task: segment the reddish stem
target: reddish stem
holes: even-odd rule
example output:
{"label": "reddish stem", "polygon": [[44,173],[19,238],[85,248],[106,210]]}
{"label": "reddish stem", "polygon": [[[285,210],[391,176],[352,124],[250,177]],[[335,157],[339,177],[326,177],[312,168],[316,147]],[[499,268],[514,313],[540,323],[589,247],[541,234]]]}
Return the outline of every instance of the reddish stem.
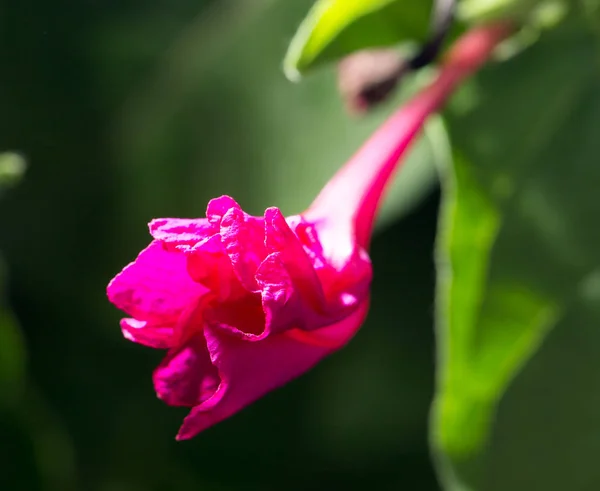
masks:
{"label": "reddish stem", "polygon": [[497,45],[513,31],[510,23],[502,22],[473,28],[456,41],[447,54],[436,80],[401,107],[383,124],[363,146],[337,173],[324,188],[304,215],[310,220],[335,220],[340,226],[340,220],[349,224],[354,230],[357,243],[363,248],[368,249],[375,217],[385,189],[402,158],[430,115],[439,109],[453,93],[457,86],[485,63]]}

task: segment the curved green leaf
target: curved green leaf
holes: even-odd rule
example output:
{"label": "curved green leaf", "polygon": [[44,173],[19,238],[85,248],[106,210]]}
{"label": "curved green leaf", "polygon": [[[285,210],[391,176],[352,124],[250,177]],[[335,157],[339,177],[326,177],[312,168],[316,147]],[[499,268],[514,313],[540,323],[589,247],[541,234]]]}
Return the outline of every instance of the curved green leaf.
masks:
{"label": "curved green leaf", "polygon": [[426,36],[431,1],[415,0],[318,0],[302,23],[291,43],[284,61],[284,71],[290,80],[297,80],[303,72],[316,65],[336,60],[354,51],[371,47],[391,45],[405,41],[421,40]]}
{"label": "curved green leaf", "polygon": [[[508,62],[487,70],[474,82],[472,104],[456,107],[450,121],[450,133],[460,153],[454,164],[454,175],[444,179],[444,203],[440,229],[438,302],[439,363],[438,392],[433,414],[433,442],[448,489],[490,490],[486,451],[496,407],[511,380],[539,347],[548,330],[563,318],[584,280],[600,265],[600,230],[597,226],[600,204],[597,196],[600,168],[596,164],[600,143],[596,134],[600,121],[600,76],[598,69],[599,45],[584,22],[573,20],[541,38],[539,43]],[[511,486],[502,488],[493,489],[530,490]],[[569,452],[564,446],[555,452]],[[564,488],[543,486],[544,490]]]}

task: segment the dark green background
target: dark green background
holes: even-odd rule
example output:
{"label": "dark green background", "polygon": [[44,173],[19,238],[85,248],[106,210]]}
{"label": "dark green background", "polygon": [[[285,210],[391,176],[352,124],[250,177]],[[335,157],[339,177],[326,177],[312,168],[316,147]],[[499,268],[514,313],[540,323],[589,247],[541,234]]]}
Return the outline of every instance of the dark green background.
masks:
{"label": "dark green background", "polygon": [[[285,194],[284,213],[299,212],[334,169],[356,149],[381,116],[359,122],[348,118],[336,96],[334,75],[327,69],[297,86],[285,80],[279,67],[288,43],[311,2],[307,0],[216,2],[176,0],[3,0],[0,7],[0,150],[19,150],[30,164],[24,181],[0,201],[0,246],[8,267],[6,298],[18,319],[26,348],[26,375],[0,394],[0,490],[111,491],[289,489],[437,489],[427,447],[427,421],[433,386],[433,245],[438,203],[434,196],[410,216],[377,233],[371,254],[375,265],[373,306],[367,323],[351,344],[300,379],[271,394],[234,417],[187,442],[175,443],[174,436],[186,410],[168,407],[155,398],[150,375],[163,353],[125,342],[118,327],[119,313],[105,299],[105,284],[149,241],[145,224],[155,216],[202,216],[207,199],[222,192],[234,195],[247,210],[256,214]],[[329,162],[329,167],[304,168],[316,159]]]}

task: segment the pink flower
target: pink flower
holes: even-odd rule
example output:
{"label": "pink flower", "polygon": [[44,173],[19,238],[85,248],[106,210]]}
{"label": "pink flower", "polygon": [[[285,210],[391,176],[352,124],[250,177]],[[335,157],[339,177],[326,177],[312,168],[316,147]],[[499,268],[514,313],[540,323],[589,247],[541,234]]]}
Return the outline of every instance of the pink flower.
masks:
{"label": "pink flower", "polygon": [[205,219],[156,219],[149,224],[153,241],[139,256],[111,281],[107,290],[110,301],[129,316],[120,322],[125,338],[150,347],[167,350],[166,356],[153,375],[156,394],[169,405],[192,407],[176,438],[186,439],[233,414],[265,394],[307,371],[323,358],[342,347],[354,336],[367,315],[372,269],[367,252],[377,209],[385,187],[399,161],[429,115],[441,105],[456,85],[485,60],[493,47],[506,32],[506,28],[490,27],[472,31],[457,44],[437,80],[392,116],[326,186],[311,206],[302,214],[285,218],[277,208],[268,208],[262,217],[249,216],[231,197],[224,196],[209,201]]}

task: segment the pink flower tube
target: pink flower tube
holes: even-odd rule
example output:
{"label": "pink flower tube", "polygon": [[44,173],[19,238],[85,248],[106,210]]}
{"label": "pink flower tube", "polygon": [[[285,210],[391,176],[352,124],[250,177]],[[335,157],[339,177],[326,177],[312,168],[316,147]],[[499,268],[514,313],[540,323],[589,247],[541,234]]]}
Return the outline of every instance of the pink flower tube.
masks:
{"label": "pink flower tube", "polygon": [[507,26],[497,25],[473,29],[454,45],[437,79],[396,113],[368,140],[359,152],[333,177],[306,212],[285,218],[276,207],[268,208],[262,217],[248,216],[234,200],[226,195],[209,201],[205,219],[155,219],[149,225],[153,241],[108,284],[107,293],[110,301],[129,316],[120,322],[126,339],[154,348],[167,350],[167,355],[152,375],[157,396],[170,405],[192,407],[176,438],[188,439],[310,369],[323,358],[344,346],[359,329],[368,312],[372,267],[367,253],[377,209],[385,188],[395,168],[431,113],[437,110],[456,86],[486,60],[496,44],[509,33]]}

